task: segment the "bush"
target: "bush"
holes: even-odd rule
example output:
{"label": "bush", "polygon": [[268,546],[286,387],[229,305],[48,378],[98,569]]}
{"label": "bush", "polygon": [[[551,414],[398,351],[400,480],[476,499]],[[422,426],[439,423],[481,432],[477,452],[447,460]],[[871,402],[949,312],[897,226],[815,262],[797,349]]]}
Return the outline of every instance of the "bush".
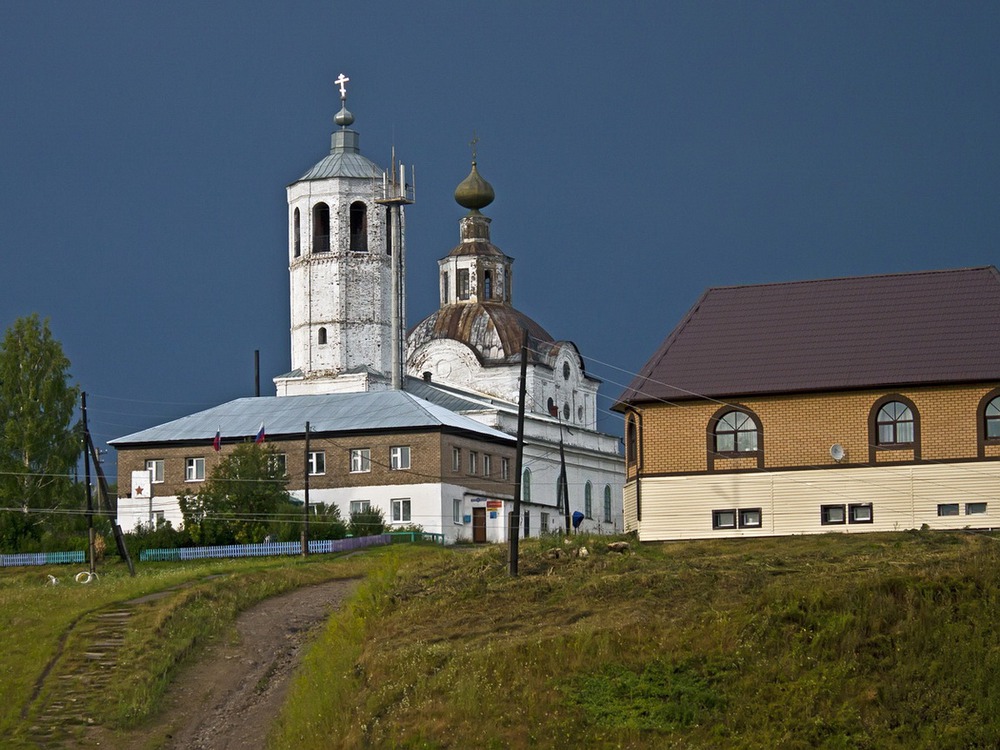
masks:
{"label": "bush", "polygon": [[348,529],[351,535],[355,537],[368,536],[382,534],[385,530],[385,521],[383,512],[378,507],[369,507],[367,509],[351,513]]}
{"label": "bush", "polygon": [[130,557],[134,560],[138,560],[142,550],[149,549],[172,549],[182,547],[192,546],[192,541],[189,533],[185,530],[175,530],[169,520],[158,519],[154,525],[138,523],[132,531],[123,534]]}

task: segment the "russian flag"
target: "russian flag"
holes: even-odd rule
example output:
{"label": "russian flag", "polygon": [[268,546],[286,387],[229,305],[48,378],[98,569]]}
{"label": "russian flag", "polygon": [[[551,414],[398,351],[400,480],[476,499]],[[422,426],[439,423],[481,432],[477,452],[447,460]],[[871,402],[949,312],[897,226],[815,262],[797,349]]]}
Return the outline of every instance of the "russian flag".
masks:
{"label": "russian flag", "polygon": [[260,444],[264,442],[265,438],[265,430],[264,423],[262,422],[255,438],[255,444]]}
{"label": "russian flag", "polygon": [[219,452],[221,449],[221,430],[216,432],[213,442],[213,447],[216,452]]}

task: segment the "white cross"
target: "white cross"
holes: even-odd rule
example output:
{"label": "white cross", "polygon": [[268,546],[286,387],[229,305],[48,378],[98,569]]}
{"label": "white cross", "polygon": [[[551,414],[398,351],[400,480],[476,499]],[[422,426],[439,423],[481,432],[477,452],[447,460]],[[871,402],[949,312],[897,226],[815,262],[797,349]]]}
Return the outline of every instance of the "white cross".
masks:
{"label": "white cross", "polygon": [[339,86],[340,94],[342,100],[346,99],[346,92],[345,83],[351,80],[342,73],[341,73],[338,78],[333,82]]}

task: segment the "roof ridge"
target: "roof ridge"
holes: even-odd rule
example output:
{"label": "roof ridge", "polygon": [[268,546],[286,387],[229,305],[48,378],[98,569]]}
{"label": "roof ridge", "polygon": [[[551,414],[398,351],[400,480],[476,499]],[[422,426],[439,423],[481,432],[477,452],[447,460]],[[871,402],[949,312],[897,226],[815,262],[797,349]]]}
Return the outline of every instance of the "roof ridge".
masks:
{"label": "roof ridge", "polygon": [[998,273],[995,265],[985,265],[947,269],[933,269],[918,271],[884,273],[855,276],[843,276],[822,278],[767,282],[755,284],[741,284],[714,286],[708,287],[706,292],[722,290],[757,288],[776,286],[807,285],[846,281],[871,280],[885,278],[910,277],[979,271],[991,271]]}

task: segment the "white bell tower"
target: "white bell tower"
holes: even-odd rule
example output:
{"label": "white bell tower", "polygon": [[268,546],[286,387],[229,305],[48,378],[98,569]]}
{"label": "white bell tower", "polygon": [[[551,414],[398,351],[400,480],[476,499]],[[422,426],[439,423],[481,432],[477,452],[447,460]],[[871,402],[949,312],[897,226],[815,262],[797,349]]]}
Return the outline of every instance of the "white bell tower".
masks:
{"label": "white bell tower", "polygon": [[[401,261],[405,225],[401,210],[377,203],[384,181],[384,170],[359,152],[359,133],[349,128],[355,118],[346,108],[346,84],[349,79],[342,74],[335,82],[339,87],[342,106],[334,120],[339,129],[332,133],[330,153],[287,188],[289,244],[291,371],[274,379],[278,396],[387,389],[391,382],[393,355],[393,292],[392,273],[394,244],[398,244]],[[398,217],[399,228],[393,231],[392,216]]]}

